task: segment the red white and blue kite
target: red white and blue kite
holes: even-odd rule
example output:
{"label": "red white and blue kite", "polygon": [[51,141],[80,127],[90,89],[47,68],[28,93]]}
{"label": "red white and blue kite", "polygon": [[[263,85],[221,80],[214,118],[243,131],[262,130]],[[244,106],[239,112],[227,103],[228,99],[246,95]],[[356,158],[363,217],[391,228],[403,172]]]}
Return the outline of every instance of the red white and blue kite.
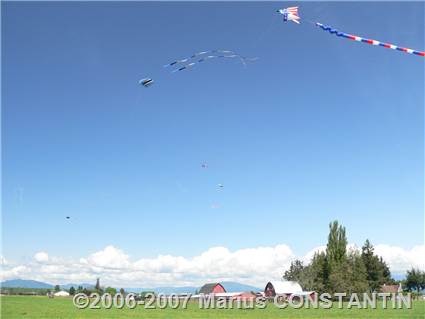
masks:
{"label": "red white and blue kite", "polygon": [[300,18],[298,14],[298,7],[287,7],[289,8],[281,9],[277,10],[277,12],[283,15],[283,19],[285,22],[288,21],[292,21],[298,24],[300,24],[299,19],[300,21]]}
{"label": "red white and blue kite", "polygon": [[[356,41],[391,49],[396,50],[410,54],[412,54],[424,57],[425,56],[425,52],[395,45],[390,43],[383,42],[376,40],[365,38],[358,36],[342,32],[329,26],[327,26],[321,23],[316,22],[315,25],[325,31],[327,31],[331,34],[335,34],[336,36]],[[298,7],[287,7],[289,8],[280,9],[276,11],[284,16],[284,21],[292,21],[298,24],[300,23],[300,18],[298,14]]]}

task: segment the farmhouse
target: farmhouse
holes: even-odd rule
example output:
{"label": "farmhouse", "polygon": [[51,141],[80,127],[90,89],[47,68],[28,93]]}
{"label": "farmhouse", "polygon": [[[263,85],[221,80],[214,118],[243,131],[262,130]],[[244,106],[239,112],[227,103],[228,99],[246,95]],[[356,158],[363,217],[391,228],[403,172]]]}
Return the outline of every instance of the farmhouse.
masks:
{"label": "farmhouse", "polygon": [[222,293],[226,293],[226,291],[224,287],[219,283],[210,283],[208,284],[204,284],[206,285],[202,286],[199,292],[199,294],[205,294],[205,295]]}
{"label": "farmhouse", "polygon": [[387,285],[385,284],[380,287],[380,291],[383,293],[402,293],[403,291],[402,286],[401,288],[401,283],[398,285]]}
{"label": "farmhouse", "polygon": [[303,291],[301,286],[297,282],[291,281],[274,281],[272,282],[268,282],[265,288],[264,293],[265,297],[273,297],[277,296],[290,297],[291,295],[302,296],[309,296],[315,293],[312,291]]}

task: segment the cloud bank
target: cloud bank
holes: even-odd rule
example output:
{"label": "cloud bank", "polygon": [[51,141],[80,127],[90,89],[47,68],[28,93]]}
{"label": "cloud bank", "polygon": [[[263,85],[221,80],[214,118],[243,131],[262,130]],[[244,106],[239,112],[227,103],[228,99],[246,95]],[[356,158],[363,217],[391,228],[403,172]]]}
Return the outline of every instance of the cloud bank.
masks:
{"label": "cloud bank", "polygon": [[[213,247],[199,255],[188,258],[180,256],[160,255],[155,258],[143,258],[134,260],[122,250],[111,245],[106,247],[102,250],[76,260],[72,260],[57,256],[52,257],[45,251],[36,252],[31,261],[25,264],[16,264],[1,257],[1,265],[0,280],[20,278],[38,280],[54,284],[75,283],[94,283],[97,277],[101,278],[102,284],[120,287],[148,287],[171,286],[199,286],[206,282],[225,281],[235,281],[260,287],[264,286],[268,281],[281,279],[283,273],[289,266],[292,260],[297,258],[307,262],[311,259],[315,251],[323,251],[325,246],[316,247],[303,256],[296,256],[289,246],[283,244],[272,247],[263,247],[240,249],[233,252],[224,247]],[[400,247],[384,245],[376,245],[374,251],[388,263],[393,274],[403,273],[412,267],[425,269],[425,245],[417,246],[407,250]]]}

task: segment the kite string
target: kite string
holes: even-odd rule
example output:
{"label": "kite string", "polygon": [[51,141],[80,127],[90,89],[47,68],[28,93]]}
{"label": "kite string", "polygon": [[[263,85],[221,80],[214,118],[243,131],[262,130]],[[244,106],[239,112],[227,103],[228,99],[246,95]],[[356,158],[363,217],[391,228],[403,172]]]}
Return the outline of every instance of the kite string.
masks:
{"label": "kite string", "polygon": [[270,33],[277,25],[277,19],[271,19],[270,23],[268,24],[267,28],[263,29],[263,30],[259,35],[256,40],[252,43],[252,48],[254,49],[258,47],[258,46],[263,40],[266,34]]}

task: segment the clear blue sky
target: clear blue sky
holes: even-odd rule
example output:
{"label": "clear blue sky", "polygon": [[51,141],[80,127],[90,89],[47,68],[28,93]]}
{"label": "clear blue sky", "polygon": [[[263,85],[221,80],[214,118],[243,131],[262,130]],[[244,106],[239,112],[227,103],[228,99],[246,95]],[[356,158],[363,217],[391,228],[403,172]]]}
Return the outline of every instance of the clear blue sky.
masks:
{"label": "clear blue sky", "polygon": [[[42,249],[52,255],[82,256],[112,244],[139,258],[165,254],[192,256],[218,244],[232,249],[287,244],[300,255],[326,241],[328,223],[336,218],[347,227],[350,242],[360,245],[368,237],[374,242],[408,247],[423,243],[424,149],[424,58],[338,38],[307,24],[283,23],[274,10],[297,2],[277,3],[8,3],[2,2],[3,164],[3,252],[6,258],[25,258]],[[331,25],[344,31],[421,50],[424,46],[424,3],[300,3],[300,16]],[[210,61],[189,71],[172,74],[164,73],[163,64],[200,50],[227,49],[260,59],[246,68],[231,60]],[[145,76],[153,77],[157,82],[149,89],[140,88],[136,81]],[[202,161],[210,165],[206,171],[200,167]]]}

